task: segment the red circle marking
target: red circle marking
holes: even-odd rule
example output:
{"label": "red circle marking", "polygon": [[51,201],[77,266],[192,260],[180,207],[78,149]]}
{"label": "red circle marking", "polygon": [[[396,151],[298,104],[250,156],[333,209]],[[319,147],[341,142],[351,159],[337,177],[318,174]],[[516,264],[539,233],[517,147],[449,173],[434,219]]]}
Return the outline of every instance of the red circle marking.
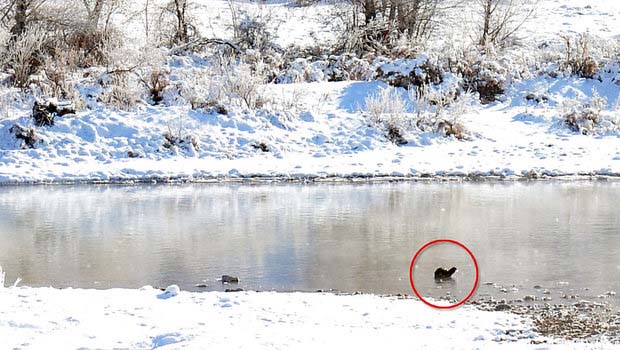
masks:
{"label": "red circle marking", "polygon": [[[477,262],[472,252],[463,244],[455,240],[447,239],[436,239],[438,240],[433,240],[427,243],[418,250],[414,256],[411,262],[409,270],[409,276],[410,284],[416,296],[423,302],[427,305],[439,309],[452,309],[464,304],[468,300],[472,297],[477,287],[479,279],[479,270]],[[430,246],[439,243],[449,243],[454,244],[464,249],[468,253],[472,260],[474,264],[475,270],[475,279],[474,284],[469,294],[462,300],[457,303],[450,305],[445,306],[441,305],[437,305],[430,302],[423,298],[417,290],[414,283],[413,278],[413,269],[416,261],[418,257],[424,250]]]}

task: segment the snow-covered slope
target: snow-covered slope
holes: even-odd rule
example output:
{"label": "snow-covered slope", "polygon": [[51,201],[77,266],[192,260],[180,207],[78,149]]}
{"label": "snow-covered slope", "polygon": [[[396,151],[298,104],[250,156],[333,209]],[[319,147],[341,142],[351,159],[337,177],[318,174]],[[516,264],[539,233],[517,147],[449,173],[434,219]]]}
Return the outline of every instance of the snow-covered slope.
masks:
{"label": "snow-covered slope", "polygon": [[[232,177],[306,178],[311,177],[391,176],[408,177],[448,176],[520,176],[537,177],[544,175],[588,176],[593,175],[620,176],[620,69],[613,55],[614,37],[620,34],[620,6],[616,2],[575,0],[544,0],[520,34],[524,44],[489,58],[492,74],[503,75],[507,89],[500,101],[485,105],[474,103],[449,115],[468,129],[467,141],[404,127],[402,131],[409,144],[398,146],[389,141],[385,130],[370,122],[364,100],[386,86],[377,80],[377,65],[358,59],[359,81],[327,82],[325,62],[314,62],[301,58],[279,73],[283,81],[302,81],[294,84],[267,84],[258,86],[258,91],[267,103],[256,109],[248,109],[239,104],[225,104],[223,114],[212,108],[191,109],[189,101],[171,93],[163,105],[153,106],[143,102],[130,112],[119,111],[90,97],[98,88],[94,78],[82,79],[78,86],[88,106],[73,116],[57,117],[55,126],[35,128],[40,140],[32,150],[10,132],[13,125],[31,126],[32,96],[13,98],[19,94],[13,90],[2,89],[0,119],[0,183],[98,181],[195,180]],[[282,46],[292,44],[305,45],[333,39],[337,34],[328,19],[339,9],[326,3],[309,7],[296,7],[282,1],[269,2],[265,5],[240,1],[232,3],[241,18],[247,14],[265,20],[277,35],[275,41]],[[593,80],[564,74],[554,62],[562,55],[560,34],[574,35],[586,32],[609,45],[597,46],[597,53],[607,65]],[[211,59],[197,55],[169,57],[164,69],[170,73],[171,86],[194,90],[193,95],[204,96],[210,92],[197,88],[213,70]],[[231,38],[229,1],[195,2],[194,12],[200,33],[208,37]],[[568,108],[589,108],[599,96],[605,100],[600,114],[606,119],[589,135],[571,131],[565,121]],[[429,44],[429,50],[438,50],[455,35],[465,39],[454,23],[474,25],[462,8],[454,11]],[[137,1],[117,19],[137,46],[146,40],[141,16],[123,17],[145,4]],[[398,71],[411,62],[397,60],[387,65]],[[181,144],[171,146],[165,135]],[[407,104],[415,104],[402,89]],[[549,61],[531,63],[541,58]],[[409,116],[416,113],[409,107]]]}
{"label": "snow-covered slope", "polygon": [[[9,132],[10,126],[16,122],[27,125],[29,116],[0,121],[0,182],[72,181],[102,181],[156,179],[200,179],[231,176],[310,177],[355,176],[490,175],[523,175],[531,172],[552,175],[620,175],[620,139],[618,133],[598,136],[582,135],[564,128],[553,108],[530,106],[512,101],[475,109],[459,118],[475,136],[470,142],[429,134],[411,135],[409,145],[397,146],[387,140],[384,133],[369,124],[366,118],[358,109],[365,96],[379,90],[385,84],[373,82],[291,84],[268,86],[274,95],[296,94],[304,112],[246,111],[239,109],[224,115],[213,112],[195,111],[186,106],[162,107],[145,107],[139,111],[130,113],[107,110],[89,110],[72,117],[58,117],[56,126],[38,129],[44,141],[35,149],[22,149]],[[164,134],[170,130],[174,133],[196,138],[196,146],[166,148]],[[574,81],[564,84],[574,90],[588,92],[592,83]],[[258,146],[262,143],[269,151],[263,152]]]}

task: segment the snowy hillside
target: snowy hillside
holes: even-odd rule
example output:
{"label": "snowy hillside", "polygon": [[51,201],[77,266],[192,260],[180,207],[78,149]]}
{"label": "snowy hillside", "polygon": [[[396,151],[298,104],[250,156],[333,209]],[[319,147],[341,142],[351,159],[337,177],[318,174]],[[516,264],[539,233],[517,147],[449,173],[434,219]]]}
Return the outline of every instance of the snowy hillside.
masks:
{"label": "snowy hillside", "polygon": [[[16,87],[18,59],[5,55],[4,87],[0,89],[0,183],[98,181],[202,180],[247,177],[286,178],[484,176],[502,177],[581,176],[620,176],[620,50],[616,39],[620,33],[620,5],[612,1],[542,0],[511,39],[509,47],[474,48],[478,12],[473,5],[446,8],[428,39],[396,41],[390,52],[346,53],[337,49],[351,6],[326,2],[304,7],[277,0],[263,5],[250,2],[196,1],[190,4],[192,37],[188,44],[162,45],[166,0],[153,3],[137,2],[109,10],[110,26],[121,32],[122,44],[110,48],[103,63],[87,68],[72,67],[64,55],[48,57],[42,66],[34,67],[25,85]],[[53,125],[40,125],[33,117],[34,100],[69,103],[76,111],[62,116],[48,112]]]}

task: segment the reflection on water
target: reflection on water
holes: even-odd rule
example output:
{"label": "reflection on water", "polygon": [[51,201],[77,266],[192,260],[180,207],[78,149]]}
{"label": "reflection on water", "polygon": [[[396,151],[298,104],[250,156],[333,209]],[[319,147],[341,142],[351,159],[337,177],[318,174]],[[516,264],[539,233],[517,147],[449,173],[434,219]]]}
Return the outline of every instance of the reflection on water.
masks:
{"label": "reflection on water", "polygon": [[[19,275],[30,286],[118,287],[161,286],[177,282],[183,289],[192,289],[194,284],[206,282],[211,290],[223,289],[215,279],[225,273],[240,276],[242,287],[251,289],[302,290],[331,289],[385,293],[411,293],[408,274],[410,261],[416,250],[431,239],[448,238],[464,242],[478,258],[481,282],[491,281],[506,287],[506,297],[536,293],[532,286],[539,285],[557,299],[561,293],[572,291],[582,297],[594,297],[610,290],[620,291],[620,217],[618,213],[620,183],[604,182],[546,183],[430,183],[299,185],[215,185],[0,187],[0,264],[6,271],[9,282]],[[450,267],[458,253],[428,253],[419,261],[426,293],[443,296],[445,290],[436,291],[431,271],[440,266]],[[472,272],[464,260],[459,265],[454,286],[446,287],[455,294],[468,290]],[[476,293],[503,295],[499,290],[482,284]]]}

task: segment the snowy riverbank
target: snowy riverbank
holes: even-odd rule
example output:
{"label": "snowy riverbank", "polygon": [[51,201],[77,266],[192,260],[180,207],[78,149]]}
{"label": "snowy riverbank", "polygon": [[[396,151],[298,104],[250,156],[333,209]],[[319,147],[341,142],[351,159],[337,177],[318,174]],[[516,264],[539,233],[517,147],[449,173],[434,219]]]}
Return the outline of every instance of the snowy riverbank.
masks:
{"label": "snowy riverbank", "polygon": [[120,289],[96,290],[37,288],[20,287],[0,289],[0,338],[4,347],[26,349],[103,349],[120,348],[143,349],[200,349],[216,347],[220,349],[306,349],[329,348],[377,349],[389,344],[419,349],[522,349],[526,348],[551,349],[614,348],[611,344],[571,343],[539,336],[534,332],[532,323],[519,316],[502,312],[486,312],[467,306],[451,311],[436,311],[416,300],[370,295],[338,295],[322,293],[294,293],[254,292],[224,293],[218,292],[196,293],[184,292],[169,298],[162,298],[160,290],[147,287],[137,290]]}
{"label": "snowy riverbank", "polygon": [[[73,117],[57,118],[56,125],[38,130],[43,141],[34,149],[23,149],[9,131],[16,122],[28,126],[30,110],[15,113],[18,117],[0,121],[0,183],[69,182],[164,181],[169,179],[192,180],[249,177],[268,177],[284,179],[359,177],[378,177],[493,176],[504,177],[577,176],[620,176],[620,142],[617,134],[595,136],[576,133],[563,126],[552,108],[528,106],[521,97],[516,101],[475,108],[459,118],[473,137],[466,141],[440,137],[432,133],[405,135],[410,143],[401,147],[387,141],[383,132],[367,122],[367,117],[357,109],[356,104],[363,103],[365,96],[375,94],[387,85],[379,82],[340,82],[342,83],[294,84],[271,86],[272,94],[283,96],[296,95],[305,112],[298,115],[255,112],[236,110],[224,115],[206,111],[196,111],[183,106],[169,107],[148,107],[133,113],[106,110],[84,111]],[[172,126],[176,130],[194,138],[195,145],[166,148],[164,135]],[[590,83],[580,89],[585,93],[596,87],[598,83]],[[552,99],[562,100],[562,93],[558,92]]]}
{"label": "snowy riverbank", "polygon": [[[264,23],[269,38],[282,48],[292,45],[318,45],[311,50],[289,47],[285,50],[259,50],[251,47],[234,54],[215,45],[187,51],[150,43],[141,19],[132,12],[142,8],[139,1],[113,18],[126,42],[110,54],[115,62],[87,68],[66,67],[61,93],[49,88],[51,72],[38,72],[29,90],[9,85],[11,73],[2,74],[0,92],[0,184],[39,183],[191,181],[259,178],[285,180],[397,177],[402,178],[456,177],[463,178],[620,177],[620,67],[614,46],[620,7],[612,3],[596,4],[581,0],[543,1],[513,45],[483,50],[469,42],[461,8],[446,10],[426,45],[410,47],[405,52],[353,54],[334,47],[342,30],[329,19],[341,7],[324,4],[300,8],[279,0],[265,5],[243,2],[211,1],[208,6],[196,8],[197,27],[205,38],[234,39],[230,14],[236,7],[249,23]],[[70,104],[74,113],[59,115],[53,107],[42,123],[34,118],[33,106],[46,98]],[[581,55],[592,71],[586,74],[571,66],[574,46],[583,47]],[[159,88],[149,88],[149,78]]]}

